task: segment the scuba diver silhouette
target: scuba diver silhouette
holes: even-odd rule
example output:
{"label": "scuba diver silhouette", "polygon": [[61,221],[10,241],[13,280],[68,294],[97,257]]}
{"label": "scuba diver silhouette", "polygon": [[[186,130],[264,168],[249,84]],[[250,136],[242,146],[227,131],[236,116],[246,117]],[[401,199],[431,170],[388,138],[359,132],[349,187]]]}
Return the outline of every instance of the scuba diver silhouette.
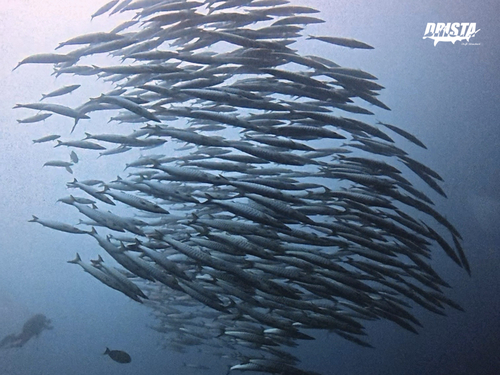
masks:
{"label": "scuba diver silhouette", "polygon": [[43,330],[49,330],[53,328],[50,324],[52,321],[42,314],[37,314],[27,320],[23,326],[21,333],[17,334],[11,334],[4,337],[0,342],[0,348],[8,348],[21,347],[33,337],[38,337]]}

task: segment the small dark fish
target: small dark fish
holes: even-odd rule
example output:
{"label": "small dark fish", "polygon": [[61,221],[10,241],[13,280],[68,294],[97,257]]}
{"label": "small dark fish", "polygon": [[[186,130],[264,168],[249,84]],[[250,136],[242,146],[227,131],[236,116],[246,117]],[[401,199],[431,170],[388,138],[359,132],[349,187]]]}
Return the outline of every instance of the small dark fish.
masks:
{"label": "small dark fish", "polygon": [[131,358],[129,354],[123,351],[119,350],[111,350],[108,348],[106,348],[105,353],[104,351],[103,355],[109,355],[110,358],[117,362],[122,363],[129,363],[131,362]]}

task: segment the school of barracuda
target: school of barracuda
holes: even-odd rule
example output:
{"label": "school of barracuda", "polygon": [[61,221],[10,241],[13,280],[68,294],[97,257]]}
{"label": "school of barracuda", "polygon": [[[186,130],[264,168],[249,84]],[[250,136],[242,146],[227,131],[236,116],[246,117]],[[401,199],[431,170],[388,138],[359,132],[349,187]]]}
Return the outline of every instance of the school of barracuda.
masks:
{"label": "school of barracuda", "polygon": [[[60,199],[85,217],[78,226],[33,217],[32,221],[56,230],[92,236],[103,250],[122,267],[93,253],[91,263],[83,262],[79,253],[72,261],[106,285],[151,308],[158,323],[152,328],[164,334],[166,347],[183,353],[193,345],[224,359],[229,373],[237,370],[277,374],[314,374],[298,367],[300,361],[283,348],[297,345],[299,340],[313,340],[314,329],[327,330],[360,345],[369,346],[362,321],[386,319],[414,333],[420,324],[411,311],[416,304],[443,316],[445,307],[462,308],[442,293],[449,285],[431,268],[431,251],[441,251],[471,274],[458,230],[434,208],[431,198],[408,181],[417,177],[443,197],[440,174],[410,157],[395,141],[425,147],[417,138],[397,126],[383,123],[368,124],[358,118],[374,115],[362,103],[389,110],[377,97],[382,87],[370,73],[341,66],[322,56],[302,55],[292,47],[299,39],[341,53],[350,53],[344,47],[369,50],[373,47],[354,39],[309,35],[304,31],[307,24],[322,23],[317,10],[280,0],[135,0],[113,0],[91,16],[128,12],[134,17],[108,32],[95,32],[67,40],[56,47],[67,52],[33,55],[21,61],[16,68],[27,63],[54,64],[54,76],[71,75],[75,80],[91,74],[113,84],[114,90],[92,98],[75,109],[48,101],[79,89],[79,82],[43,95],[39,102],[15,106],[41,111],[19,123],[40,122],[55,114],[75,119],[73,129],[68,125],[68,138],[80,126],[85,128],[86,139],[60,140],[60,135],[50,134],[33,142],[53,142],[72,149],[69,161],[51,160],[44,165],[65,168],[72,173],[79,159],[74,149],[98,150],[100,157],[141,149],[141,157],[117,168],[123,174],[113,181],[75,179],[67,184],[72,194]],[[104,134],[96,134],[100,126],[89,120],[93,111],[120,111],[111,121],[137,126],[131,134]],[[118,63],[109,66],[81,65],[78,61],[109,53]],[[172,142],[186,145],[174,153],[160,151]],[[206,370],[202,364],[187,364],[193,369]],[[96,164],[107,158],[93,158]]]}

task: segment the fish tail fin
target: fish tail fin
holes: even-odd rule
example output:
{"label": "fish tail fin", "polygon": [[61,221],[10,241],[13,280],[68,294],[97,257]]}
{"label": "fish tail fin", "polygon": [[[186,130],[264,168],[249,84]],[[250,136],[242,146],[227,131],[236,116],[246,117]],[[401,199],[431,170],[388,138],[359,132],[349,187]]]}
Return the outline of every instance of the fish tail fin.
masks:
{"label": "fish tail fin", "polygon": [[106,347],[106,349],[104,353],[102,354],[105,355],[106,355],[110,353],[110,351],[108,347]]}
{"label": "fish tail fin", "polygon": [[153,234],[150,235],[150,237],[156,239],[160,239],[160,240],[164,238],[164,234],[160,231],[156,229]]}
{"label": "fish tail fin", "polygon": [[53,148],[58,147],[64,144],[63,143],[63,142],[59,140],[57,140],[57,145],[53,146],[55,147]]}
{"label": "fish tail fin", "polygon": [[76,127],[78,122],[79,118],[75,118],[75,122],[71,130],[70,134],[72,134]]}
{"label": "fish tail fin", "polygon": [[197,214],[193,213],[191,213],[192,218],[189,222],[189,225],[193,225],[193,227],[199,234],[204,235],[208,235],[209,233],[209,231],[205,224],[201,223],[198,223],[199,217]]}
{"label": "fish tail fin", "polygon": [[205,236],[206,236],[210,234],[209,230],[206,225],[204,225],[193,223],[193,229],[195,229],[200,235]]}
{"label": "fish tail fin", "polygon": [[78,182],[79,181],[75,178],[74,177],[73,181],[67,183],[66,186],[69,187],[75,187]]}
{"label": "fish tail fin", "polygon": [[214,337],[218,338],[224,335],[225,333],[225,329],[226,328],[222,327],[219,329],[220,333],[216,336]]}
{"label": "fish tail fin", "polygon": [[226,309],[231,308],[236,306],[236,302],[231,298],[228,298],[229,300],[228,304],[225,307]]}
{"label": "fish tail fin", "polygon": [[105,185],[103,186],[101,191],[98,191],[98,194],[104,194],[109,190],[110,190],[109,186]]}
{"label": "fish tail fin", "polygon": [[80,261],[81,263],[81,258],[79,254],[80,253],[76,253],[76,256],[74,260],[67,261],[67,263],[78,264]]}
{"label": "fish tail fin", "polygon": [[32,219],[28,220],[28,222],[34,222],[38,221],[38,217],[34,215],[32,215]]}
{"label": "fish tail fin", "polygon": [[62,198],[57,200],[57,202],[62,202],[66,203],[71,204],[75,202],[76,202],[76,200],[73,195],[70,195],[68,200],[66,200]]}
{"label": "fish tail fin", "polygon": [[100,268],[99,267],[100,263],[99,260],[95,260],[91,259],[90,261],[94,267]]}
{"label": "fish tail fin", "polygon": [[[128,249],[121,240],[120,243],[119,251],[123,253],[124,252],[128,250]],[[112,238],[110,237],[112,236],[108,235],[106,237],[108,241]]]}

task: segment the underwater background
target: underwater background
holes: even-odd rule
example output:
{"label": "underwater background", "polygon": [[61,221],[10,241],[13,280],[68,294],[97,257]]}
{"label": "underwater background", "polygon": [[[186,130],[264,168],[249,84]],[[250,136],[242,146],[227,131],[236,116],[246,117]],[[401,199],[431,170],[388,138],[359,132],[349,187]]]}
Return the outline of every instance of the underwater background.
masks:
{"label": "underwater background", "polygon": [[[438,210],[459,229],[472,271],[472,278],[454,265],[440,252],[433,253],[433,267],[452,287],[446,294],[465,308],[465,313],[448,308],[446,318],[417,307],[412,311],[423,325],[417,336],[389,322],[377,321],[365,323],[373,349],[358,346],[333,334],[317,331],[315,341],[304,341],[290,351],[302,360],[301,368],[328,374],[500,374],[500,228],[500,132],[499,128],[500,108],[498,57],[500,53],[496,2],[492,1],[312,1],[298,0],[292,3],[318,8],[327,23],[306,28],[309,33],[353,38],[375,46],[374,50],[352,50],[324,44],[300,45],[303,54],[320,53],[342,65],[363,69],[375,75],[386,89],[381,92],[381,99],[392,111],[375,110],[375,119],[397,125],[415,135],[427,145],[426,151],[403,142],[413,157],[442,174],[448,199],[436,201]],[[51,51],[62,41],[77,35],[114,27],[122,19],[105,15],[90,21],[90,15],[103,4],[98,1],[20,1],[13,3],[3,0],[0,4],[0,151],[0,166],[2,201],[0,208],[0,338],[15,331],[33,314],[42,313],[51,319],[54,328],[19,349],[0,350],[0,371],[4,374],[149,374],[224,374],[228,369],[220,366],[220,359],[198,352],[195,346],[185,355],[162,348],[162,335],[148,328],[154,322],[149,309],[100,284],[76,267],[67,263],[77,251],[95,257],[98,252],[94,240],[50,230],[28,222],[33,214],[56,220],[67,213],[55,200],[67,194],[65,183],[71,179],[65,170],[42,168],[43,162],[53,158],[53,149],[32,144],[32,140],[47,134],[43,124],[17,124],[18,115],[12,108],[16,103],[36,101],[41,94],[59,87],[49,66],[25,65],[11,72],[18,62],[28,55]],[[470,41],[473,45],[438,43],[422,39],[427,22],[475,22],[480,30]],[[106,347],[126,350],[132,357],[131,364],[121,365],[102,355]],[[101,162],[94,173],[112,178],[116,171],[111,161]],[[211,370],[195,370],[182,364],[203,364]],[[62,119],[60,129],[68,129],[67,119]]]}

